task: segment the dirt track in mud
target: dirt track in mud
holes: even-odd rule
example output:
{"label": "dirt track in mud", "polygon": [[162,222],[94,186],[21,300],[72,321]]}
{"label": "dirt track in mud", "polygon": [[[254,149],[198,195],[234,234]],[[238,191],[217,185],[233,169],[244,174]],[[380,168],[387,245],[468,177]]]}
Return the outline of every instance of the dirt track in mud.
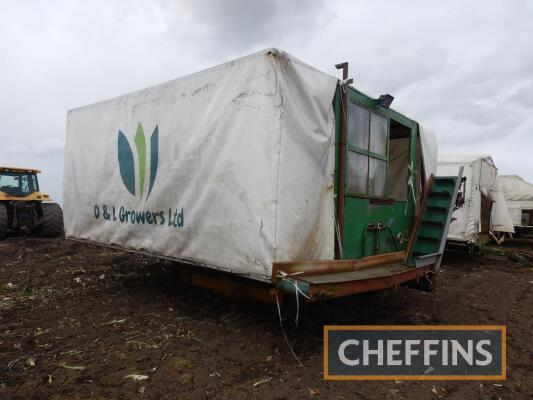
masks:
{"label": "dirt track in mud", "polygon": [[[406,288],[306,306],[300,312],[299,327],[288,329],[289,339],[305,367],[298,367],[282,335],[275,306],[263,305],[249,301],[233,301],[206,290],[179,284],[176,278],[176,266],[168,262],[64,240],[43,240],[18,237],[0,242],[0,399],[205,399],[212,398],[245,399],[529,399],[533,398],[533,269],[498,257],[453,255],[446,257],[436,290],[430,294]],[[507,380],[503,382],[462,382],[446,381],[402,382],[327,382],[323,380],[322,329],[324,324],[506,324],[508,332]],[[516,241],[520,249],[533,252],[533,241]],[[146,380],[135,380],[131,374],[148,376]]]}

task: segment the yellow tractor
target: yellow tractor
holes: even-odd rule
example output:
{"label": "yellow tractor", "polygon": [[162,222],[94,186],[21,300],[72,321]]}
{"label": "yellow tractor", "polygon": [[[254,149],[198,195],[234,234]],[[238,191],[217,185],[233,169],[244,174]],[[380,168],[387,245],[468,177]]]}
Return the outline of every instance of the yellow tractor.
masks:
{"label": "yellow tractor", "polygon": [[61,207],[56,203],[52,203],[49,195],[40,192],[37,177],[39,170],[22,168],[0,167],[0,239],[4,239],[10,232],[19,232],[36,234],[43,237],[57,237],[63,235],[63,215]]}

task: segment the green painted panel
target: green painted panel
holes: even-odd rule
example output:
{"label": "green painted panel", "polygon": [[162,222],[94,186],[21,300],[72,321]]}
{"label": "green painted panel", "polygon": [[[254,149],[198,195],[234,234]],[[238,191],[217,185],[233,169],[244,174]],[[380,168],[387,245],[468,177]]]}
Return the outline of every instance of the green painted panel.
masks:
{"label": "green painted panel", "polygon": [[439,241],[442,236],[443,226],[442,224],[428,224],[424,222],[418,231],[418,235],[423,236],[429,238],[438,239]]}
{"label": "green painted panel", "polygon": [[[376,254],[381,254],[406,249],[414,220],[414,206],[412,193],[410,191],[407,201],[377,201],[367,197],[350,195],[345,197],[344,217],[343,258],[348,259],[359,258]],[[377,101],[350,87],[348,91],[349,100],[371,111],[376,112],[411,129],[411,138],[409,152],[409,162],[412,167],[414,178],[418,173],[418,166],[416,162],[416,150],[418,131],[418,124],[414,121],[389,108],[383,107]],[[388,228],[379,231],[367,229],[369,224],[376,224],[380,222],[384,223]],[[338,122],[340,119],[340,107],[335,107]],[[337,132],[340,132],[340,123],[337,127]],[[388,159],[383,156],[379,158]]]}
{"label": "green painted panel", "polygon": [[[386,204],[371,204],[371,199],[352,197],[346,197],[345,204],[343,250],[345,259],[355,259],[376,254],[379,247],[379,254],[396,251],[392,236],[396,237],[400,234],[403,239],[403,243],[397,240],[398,250],[404,250],[406,249],[414,218],[414,208],[409,206],[406,213],[406,201],[396,202],[392,205]],[[387,228],[379,233],[370,231],[365,229],[370,222],[376,224],[382,222],[390,227],[390,232]]]}
{"label": "green painted panel", "polygon": [[[377,253],[381,254],[398,250],[405,250],[407,246],[414,219],[414,212],[413,191],[409,191],[408,201],[384,201],[378,202],[367,197],[345,196],[344,220],[343,259],[355,259],[372,255]],[[417,150],[418,123],[391,109],[379,105],[378,101],[350,87],[348,91],[349,100],[367,109],[378,113],[411,129],[411,136],[409,152],[409,160],[414,183],[420,171],[416,156]],[[335,188],[335,194],[338,194],[338,169],[340,126],[342,109],[340,92],[338,88],[333,102],[336,119]],[[380,222],[384,223],[388,228],[378,232],[366,230],[368,224],[376,224]],[[414,194],[418,196],[418,188],[413,185]]]}
{"label": "green painted panel", "polygon": [[450,203],[450,198],[451,196],[447,198],[435,198],[430,196],[427,201],[427,206],[429,207],[442,208],[447,210]]}
{"label": "green painted panel", "polygon": [[[439,251],[440,244],[440,240],[418,236],[415,243],[413,247],[413,253],[417,255],[430,254],[435,253]],[[414,261],[410,259],[410,264],[414,266]]]}
{"label": "green painted panel", "polygon": [[389,117],[406,126],[414,130],[418,128],[418,123],[415,121],[390,108],[384,107],[380,105],[377,99],[374,99],[357,90],[353,88],[350,88],[349,92],[349,99],[368,109]]}

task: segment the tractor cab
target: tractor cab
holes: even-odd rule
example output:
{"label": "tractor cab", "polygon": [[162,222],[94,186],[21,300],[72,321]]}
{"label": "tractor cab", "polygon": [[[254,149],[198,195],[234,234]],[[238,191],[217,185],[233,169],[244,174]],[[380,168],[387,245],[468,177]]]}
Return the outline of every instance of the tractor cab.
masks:
{"label": "tractor cab", "polygon": [[18,168],[0,167],[0,200],[6,200],[13,199],[19,201],[36,201],[51,200],[48,194],[39,193],[39,187],[37,175],[41,171],[34,169],[26,169]]}
{"label": "tractor cab", "polygon": [[63,220],[62,209],[58,204],[50,202],[50,196],[40,192],[37,175],[41,171],[34,169],[0,167],[0,239],[4,238],[11,233],[34,233],[46,237],[56,237],[63,234]]}

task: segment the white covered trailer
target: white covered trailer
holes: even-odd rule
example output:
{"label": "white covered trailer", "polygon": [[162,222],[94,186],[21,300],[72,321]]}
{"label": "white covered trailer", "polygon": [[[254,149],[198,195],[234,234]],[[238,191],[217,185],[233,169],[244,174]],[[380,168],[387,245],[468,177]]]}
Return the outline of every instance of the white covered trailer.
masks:
{"label": "white covered trailer", "polygon": [[213,68],[143,90],[73,110],[68,113],[64,186],[65,222],[66,236],[152,253],[228,271],[262,280],[270,280],[273,261],[304,259],[332,259],[334,254],[333,179],[334,170],[333,137],[334,118],[332,106],[337,80],[283,53],[273,50],[260,52]]}
{"label": "white covered trailer", "polygon": [[[390,103],[367,96],[339,79],[321,72],[282,51],[269,49],[169,82],[68,112],[64,181],[65,232],[67,237],[189,263],[194,274],[206,272],[203,266],[254,279],[255,284],[268,283],[292,292],[298,279],[298,290],[314,299],[352,294],[421,280],[437,269],[457,187],[457,176],[432,181],[436,157],[436,142],[417,122],[389,108]],[[432,216],[431,229],[417,237],[418,227],[426,225],[424,202],[433,192],[428,182],[434,182],[438,197],[433,207],[440,213]],[[202,277],[203,286],[220,286],[220,282],[208,282]]]}
{"label": "white covered trailer", "polygon": [[468,244],[474,246],[486,243],[490,239],[501,241],[505,233],[514,233],[514,228],[502,192],[497,179],[497,169],[490,155],[452,156],[438,156],[437,176],[455,174],[461,167],[465,167],[463,175],[466,179],[463,192],[465,203],[453,213],[453,218],[448,233],[448,241]]}
{"label": "white covered trailer", "polygon": [[533,185],[517,175],[500,175],[498,177],[514,226],[518,228],[533,228]]}

